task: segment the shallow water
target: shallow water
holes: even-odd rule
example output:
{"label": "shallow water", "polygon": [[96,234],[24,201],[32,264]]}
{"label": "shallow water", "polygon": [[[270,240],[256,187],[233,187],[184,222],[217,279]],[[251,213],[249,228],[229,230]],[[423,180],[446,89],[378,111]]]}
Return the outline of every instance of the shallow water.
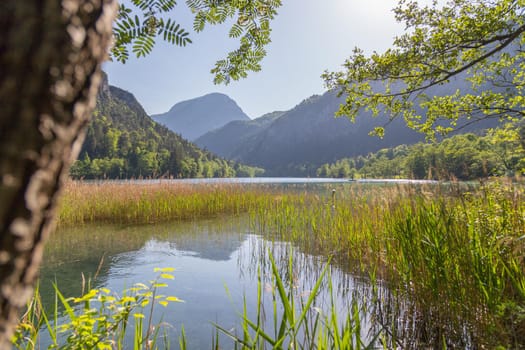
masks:
{"label": "shallow water", "polygon": [[[52,238],[48,245],[41,273],[41,291],[45,303],[51,303],[53,299],[52,281],[56,281],[60,290],[68,296],[78,296],[82,288],[82,276],[94,278],[94,287],[105,287],[118,292],[138,282],[147,282],[155,277],[154,267],[173,267],[175,278],[161,293],[183,299],[185,303],[175,303],[162,310],[162,321],[170,325],[168,329],[172,345],[178,344],[178,338],[183,324],[187,336],[189,349],[210,349],[214,332],[214,322],[229,330],[242,332],[239,325],[244,297],[250,317],[255,318],[257,302],[257,270],[261,270],[264,290],[263,303],[269,307],[267,317],[269,323],[271,319],[272,288],[268,258],[268,250],[272,253],[283,277],[287,275],[289,253],[293,255],[294,292],[297,296],[306,298],[326,262],[325,258],[305,255],[283,242],[270,242],[252,233],[246,219],[237,217],[189,222],[127,227],[113,226],[87,226],[59,231]],[[333,266],[330,270],[334,290],[336,308],[340,310],[342,315],[349,305],[352,293],[360,290],[366,293],[367,283],[356,279]],[[328,310],[327,283],[315,307]],[[232,348],[225,337],[221,337],[222,348]],[[368,332],[364,326],[363,333]]]}

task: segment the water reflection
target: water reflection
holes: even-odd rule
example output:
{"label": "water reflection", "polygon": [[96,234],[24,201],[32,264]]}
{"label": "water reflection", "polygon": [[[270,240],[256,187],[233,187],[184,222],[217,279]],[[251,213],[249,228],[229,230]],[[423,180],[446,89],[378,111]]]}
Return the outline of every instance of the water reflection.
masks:
{"label": "water reflection", "polygon": [[[81,275],[96,277],[93,282],[94,286],[104,286],[114,291],[120,291],[138,282],[146,282],[154,278],[153,270],[157,267],[175,267],[175,280],[161,293],[178,297],[186,301],[163,310],[163,321],[171,325],[168,331],[171,338],[171,344],[176,344],[183,324],[189,341],[188,349],[210,349],[214,332],[213,321],[227,329],[238,330],[244,300],[249,308],[248,317],[256,318],[258,271],[260,270],[264,289],[261,303],[270,307],[265,314],[269,325],[272,317],[272,301],[274,297],[268,253],[273,255],[283,280],[292,283],[295,297],[307,298],[326,263],[326,258],[301,253],[288,243],[275,241],[271,242],[251,233],[247,219],[243,217],[181,223],[174,223],[133,227],[105,226],[86,226],[57,232],[48,244],[44,265],[41,272],[41,290],[46,304],[54,300],[50,281],[56,280],[60,289],[67,295],[79,295],[81,291]],[[335,306],[343,315],[351,300],[361,294],[371,292],[367,281],[355,278],[335,267],[330,267],[331,282],[335,293]],[[328,309],[330,305],[328,294],[328,280],[325,280],[315,306],[316,310]],[[226,338],[222,337],[223,348],[231,347]],[[371,327],[363,327],[363,337]],[[287,264],[291,259],[292,267]]]}

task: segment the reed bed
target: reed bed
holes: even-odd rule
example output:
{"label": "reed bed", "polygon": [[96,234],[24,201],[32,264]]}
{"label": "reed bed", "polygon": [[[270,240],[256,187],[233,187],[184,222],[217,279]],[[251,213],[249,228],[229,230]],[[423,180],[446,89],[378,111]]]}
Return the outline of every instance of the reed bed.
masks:
{"label": "reed bed", "polygon": [[249,187],[232,184],[177,184],[166,182],[153,183],[147,184],[111,182],[92,183],[72,181],[66,184],[59,208],[58,219],[58,226],[69,226],[87,223],[110,223],[141,224],[175,220],[183,220],[213,217],[220,215],[237,215],[257,206],[262,206],[274,200],[278,193],[263,186],[253,186]]}
{"label": "reed bed", "polygon": [[256,233],[289,241],[306,252],[332,257],[332,261],[350,272],[367,276],[371,284],[381,285],[373,299],[374,307],[369,308],[379,333],[389,335],[382,341],[387,347],[408,348],[525,348],[525,210],[523,185],[496,181],[472,188],[451,186],[344,186],[332,197],[331,192],[285,192],[262,186],[172,184],[68,183],[60,209],[59,224],[65,226],[89,222],[144,223],[201,218],[225,214],[232,215],[249,212]]}
{"label": "reed bed", "polygon": [[388,285],[389,294],[376,297],[380,305],[375,315],[382,328],[386,328],[392,339],[392,345],[409,348],[430,347],[482,348],[487,347],[523,348],[525,343],[525,215],[524,190],[522,186],[495,181],[470,191],[464,189],[436,187],[401,187],[351,188],[337,195],[335,205],[328,196],[303,199],[301,207],[283,200],[251,212],[260,232],[291,241],[308,252],[332,256],[334,260],[354,273],[368,274],[372,283],[382,281]]}

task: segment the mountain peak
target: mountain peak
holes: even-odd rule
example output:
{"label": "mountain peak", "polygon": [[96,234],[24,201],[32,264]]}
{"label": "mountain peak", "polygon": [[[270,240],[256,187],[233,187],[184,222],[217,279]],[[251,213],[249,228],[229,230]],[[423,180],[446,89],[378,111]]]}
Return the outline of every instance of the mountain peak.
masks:
{"label": "mountain peak", "polygon": [[225,99],[232,100],[228,95],[218,92],[214,92],[201,96],[201,98],[220,98]]}
{"label": "mountain peak", "polygon": [[178,133],[189,140],[193,140],[210,131],[221,127],[232,121],[241,120],[251,120],[242,110],[235,101],[225,94],[215,92],[203,96],[177,103],[168,112],[161,114],[153,115],[152,118],[156,121],[166,126],[173,131]]}

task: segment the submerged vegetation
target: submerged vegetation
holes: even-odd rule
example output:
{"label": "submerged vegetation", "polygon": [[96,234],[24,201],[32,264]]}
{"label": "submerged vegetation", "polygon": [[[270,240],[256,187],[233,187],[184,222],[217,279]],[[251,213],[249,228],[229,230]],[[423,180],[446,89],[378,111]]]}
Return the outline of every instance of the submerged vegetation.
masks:
{"label": "submerged vegetation", "polygon": [[[283,311],[283,315],[273,315],[281,325],[275,328],[275,337],[259,326],[260,319],[249,320],[246,314],[240,316],[245,328],[244,335],[231,335],[241,348],[252,349],[267,345],[289,343],[291,334],[315,333],[314,342],[320,344],[326,340],[349,342],[358,348],[365,346],[360,337],[359,318],[366,314],[372,325],[373,334],[366,338],[387,347],[416,348],[424,347],[483,348],[522,348],[525,344],[525,205],[523,201],[525,190],[521,184],[498,180],[471,186],[458,184],[422,185],[348,185],[340,186],[333,197],[328,187],[322,191],[305,189],[290,191],[262,186],[175,184],[168,182],[150,184],[69,182],[63,197],[58,224],[63,226],[92,222],[145,223],[248,213],[255,232],[271,239],[288,241],[306,253],[333,258],[332,262],[350,273],[365,278],[375,292],[362,302],[369,307],[338,315],[343,319],[333,324],[339,310],[332,306],[332,315],[324,320],[310,309],[309,329],[301,320],[304,309],[294,316],[291,309],[293,293],[285,293],[286,282],[279,284],[279,271],[272,269],[281,305],[273,308],[274,313]],[[309,306],[308,301],[300,299],[295,306]],[[296,348],[311,348],[305,343]]]}

